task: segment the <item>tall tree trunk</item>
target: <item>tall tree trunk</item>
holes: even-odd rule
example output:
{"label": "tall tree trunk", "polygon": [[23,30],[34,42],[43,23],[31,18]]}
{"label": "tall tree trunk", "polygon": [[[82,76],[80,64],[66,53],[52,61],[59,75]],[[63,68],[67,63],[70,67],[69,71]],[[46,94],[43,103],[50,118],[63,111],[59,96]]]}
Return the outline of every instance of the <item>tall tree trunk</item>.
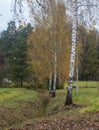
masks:
{"label": "tall tree trunk", "polygon": [[53,88],[53,92],[52,97],[55,97],[56,86],[57,74],[57,59],[56,48],[56,44],[55,42],[55,46],[54,57],[54,75]]}
{"label": "tall tree trunk", "polygon": [[76,92],[78,92],[78,81],[79,75],[78,62],[78,47],[77,47],[76,60]]}
{"label": "tall tree trunk", "polygon": [[58,79],[59,85],[58,83],[59,86],[59,90],[61,88],[61,84],[60,73],[58,75]]}
{"label": "tall tree trunk", "polygon": [[22,89],[23,86],[23,76],[21,74],[20,81],[20,85]]}
{"label": "tall tree trunk", "polygon": [[74,7],[73,8],[74,16],[72,26],[72,46],[71,51],[70,66],[69,77],[68,84],[68,88],[67,92],[66,97],[65,105],[71,105],[73,103],[72,98],[72,92],[73,80],[74,72],[75,58],[76,50],[77,36],[77,0],[75,0]]}
{"label": "tall tree trunk", "polygon": [[49,85],[49,94],[51,94],[52,88],[52,74],[50,70],[50,74]]}
{"label": "tall tree trunk", "polygon": [[78,65],[76,68],[76,92],[78,92]]}

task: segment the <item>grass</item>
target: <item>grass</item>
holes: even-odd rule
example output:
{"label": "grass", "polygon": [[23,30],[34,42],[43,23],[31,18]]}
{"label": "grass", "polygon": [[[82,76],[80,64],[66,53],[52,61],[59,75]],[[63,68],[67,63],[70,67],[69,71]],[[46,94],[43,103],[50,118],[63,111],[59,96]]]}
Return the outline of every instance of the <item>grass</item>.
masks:
{"label": "grass", "polygon": [[[87,82],[87,88],[86,86],[86,82],[79,82],[79,90],[77,93],[75,87],[73,90],[73,100],[74,104],[81,105],[82,107],[75,108],[63,111],[57,111],[60,110],[64,107],[64,104],[66,96],[66,87],[62,90],[57,90],[56,93],[56,97],[54,98],[50,98],[42,93],[46,90],[35,91],[23,88],[0,88],[0,120],[2,125],[4,124],[4,127],[6,123],[6,125],[10,126],[14,124],[18,124],[24,121],[37,118],[40,119],[41,117],[43,118],[46,114],[46,116],[48,119],[54,118],[59,116],[60,118],[64,116],[72,115],[75,116],[76,114],[80,114],[85,113],[95,112],[99,111],[99,92],[97,88],[97,82]],[[1,118],[1,117],[5,117],[3,118]],[[75,81],[74,84],[75,86]]]}
{"label": "grass", "polygon": [[0,129],[2,129],[6,127],[7,126],[9,126],[21,123],[30,119],[33,119],[42,115],[43,111],[41,103],[39,99],[40,99],[39,94],[38,92],[31,90],[30,90],[23,88],[0,88]]}
{"label": "grass", "polygon": [[99,93],[97,93],[97,89],[95,88],[84,88],[80,89],[78,93],[76,92],[73,93],[74,101],[74,103],[79,104],[87,105],[87,107],[81,109],[80,112],[94,112],[99,111]]}
{"label": "grass", "polygon": [[[78,86],[81,88],[88,88],[86,87],[91,88],[95,88],[99,87],[99,81],[78,81]],[[73,84],[73,86],[76,86],[76,81],[74,81]],[[65,87],[67,88],[68,84],[69,83],[65,83]]]}
{"label": "grass", "polygon": [[[79,90],[77,93],[75,88],[74,87],[73,92],[73,103],[76,104],[84,106],[85,107],[81,107],[81,108],[76,110],[76,114],[77,113],[79,112],[80,113],[91,112],[95,112],[99,111],[99,95],[98,82],[92,81],[85,82],[81,81],[79,83]],[[59,109],[64,106],[64,104],[66,97],[66,93],[67,85],[66,83],[65,88],[64,90],[57,90],[56,93],[56,97],[52,99],[51,100],[49,104],[46,109],[47,113],[49,113],[55,109],[53,108],[57,108]],[[70,113],[73,113],[75,110],[70,110]],[[73,86],[76,86],[76,82],[74,82]],[[87,83],[87,88],[86,86]]]}
{"label": "grass", "polygon": [[22,88],[1,88],[0,91],[0,104],[6,105],[9,106],[7,105],[11,103],[11,106],[13,103],[13,107],[16,102],[14,101],[20,101],[18,100],[24,101],[28,101],[32,100],[36,98],[38,93],[34,91],[29,90]]}
{"label": "grass", "polygon": [[[83,88],[85,87],[88,88],[86,87],[91,88],[97,88],[99,86],[99,82],[97,81],[79,81],[78,84],[80,88],[82,87]],[[73,85],[76,86],[76,82],[75,80]]]}

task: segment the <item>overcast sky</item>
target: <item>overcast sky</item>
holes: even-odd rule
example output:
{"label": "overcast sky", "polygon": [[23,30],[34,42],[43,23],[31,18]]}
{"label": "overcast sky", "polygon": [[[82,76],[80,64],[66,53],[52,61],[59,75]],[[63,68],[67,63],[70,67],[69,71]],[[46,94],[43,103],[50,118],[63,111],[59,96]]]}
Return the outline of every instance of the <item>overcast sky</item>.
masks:
{"label": "overcast sky", "polygon": [[[15,13],[11,10],[13,10],[13,4],[14,0],[0,0],[0,32],[6,29],[7,27],[7,23],[11,21],[12,20],[14,20],[13,14]],[[24,10],[24,14],[23,12],[22,17],[21,16],[20,14],[21,19],[23,17],[24,17],[24,20],[22,21],[26,21],[24,22],[29,23],[30,22],[29,17],[29,11],[26,4],[24,2],[24,8],[23,6]],[[16,21],[17,25],[18,25],[17,19]]]}
{"label": "overcast sky", "polygon": [[[13,4],[11,3],[15,0],[0,0],[0,32],[6,29],[7,27],[7,23],[12,20],[13,20],[13,11],[10,10],[13,10]],[[24,7],[25,11],[25,15],[24,16],[26,17],[25,22],[27,18],[29,20],[29,14],[28,16],[29,13],[26,6],[24,6],[25,8]],[[97,27],[99,31],[99,27],[97,22],[96,29]],[[27,21],[29,22],[31,21]]]}
{"label": "overcast sky", "polygon": [[7,23],[12,20],[13,20],[13,12],[11,12],[12,8],[12,6],[11,1],[13,0],[0,0],[0,32],[5,29],[7,28]]}

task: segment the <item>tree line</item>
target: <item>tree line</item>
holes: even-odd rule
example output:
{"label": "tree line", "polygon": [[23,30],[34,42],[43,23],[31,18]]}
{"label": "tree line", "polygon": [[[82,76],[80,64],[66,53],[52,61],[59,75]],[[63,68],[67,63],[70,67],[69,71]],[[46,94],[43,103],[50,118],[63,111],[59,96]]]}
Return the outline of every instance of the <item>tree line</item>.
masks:
{"label": "tree line", "polygon": [[[50,12],[49,10],[45,16],[45,14],[42,9],[40,16],[39,14],[33,13],[33,15],[35,18],[35,25],[34,29],[29,23],[26,27],[21,26],[17,29],[14,21],[10,21],[8,24],[7,30],[2,32],[0,38],[0,80],[2,83],[2,79],[6,77],[10,79],[14,82],[15,86],[23,86],[23,82],[35,82],[35,85],[40,87],[45,86],[50,89],[49,90],[49,91],[53,91],[53,95],[55,95],[55,92],[56,88],[62,88],[65,82],[67,82],[68,78],[70,60],[71,46],[71,35],[72,25],[69,16],[66,15],[66,8],[64,2],[65,1],[57,2],[57,5],[53,0],[53,3],[50,3]],[[78,39],[77,44],[77,48],[75,70],[76,70],[77,65],[78,66],[79,74],[79,80],[97,80],[99,72],[98,65],[99,67],[99,33],[95,28],[91,29],[92,28],[89,29],[82,25],[78,25],[78,31],[77,35]],[[74,78],[76,81],[76,71],[75,71]]]}
{"label": "tree line", "polygon": [[27,48],[28,50],[27,43],[27,38],[29,33],[31,32],[32,28],[30,24],[27,25],[27,27],[21,27],[17,29],[14,21],[10,21],[8,24],[7,30],[5,30],[1,33],[0,42],[0,73],[0,80],[2,84],[2,79],[5,78],[12,80],[15,86],[19,86],[22,87],[23,85],[23,81],[27,78],[30,71],[29,59],[27,53]]}

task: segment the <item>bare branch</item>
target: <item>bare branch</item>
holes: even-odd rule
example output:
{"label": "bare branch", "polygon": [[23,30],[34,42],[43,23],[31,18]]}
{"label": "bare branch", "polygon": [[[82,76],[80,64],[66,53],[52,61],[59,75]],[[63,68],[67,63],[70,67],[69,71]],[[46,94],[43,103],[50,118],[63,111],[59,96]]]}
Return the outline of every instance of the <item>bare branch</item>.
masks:
{"label": "bare branch", "polygon": [[45,9],[45,6],[38,0],[36,0],[37,4],[43,8]]}

